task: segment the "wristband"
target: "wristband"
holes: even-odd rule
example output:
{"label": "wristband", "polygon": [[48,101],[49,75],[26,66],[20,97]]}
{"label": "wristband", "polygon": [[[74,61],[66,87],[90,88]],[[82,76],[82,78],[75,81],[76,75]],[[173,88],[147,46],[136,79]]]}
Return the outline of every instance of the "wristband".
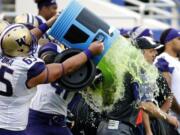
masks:
{"label": "wristband", "polygon": [[87,49],[83,51],[86,55],[88,59],[92,58],[93,55],[92,54],[90,50],[88,49]]}
{"label": "wristband", "polygon": [[42,33],[46,33],[46,32],[49,28],[47,24],[45,23],[42,24],[38,26],[40,27],[38,27],[39,29]]}

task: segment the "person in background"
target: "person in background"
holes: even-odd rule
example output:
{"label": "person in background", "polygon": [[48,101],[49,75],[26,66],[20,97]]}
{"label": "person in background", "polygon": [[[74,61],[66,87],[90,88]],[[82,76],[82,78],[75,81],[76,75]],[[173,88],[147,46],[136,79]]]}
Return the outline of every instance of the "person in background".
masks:
{"label": "person in background", "polygon": [[[180,51],[180,45],[179,47],[180,41],[180,31],[177,30],[173,28],[169,28],[169,29],[164,30],[161,35],[160,40],[161,44],[165,45],[164,46],[164,52],[162,53],[158,56],[157,57],[155,61],[155,64],[160,71],[161,71],[163,75],[166,79],[174,95],[174,97],[172,105],[172,111],[171,113],[179,119],[177,120],[180,120],[180,116],[179,118],[180,112],[180,91],[179,93],[180,85],[180,63],[178,55]],[[178,128],[179,134],[180,132],[180,128]]]}
{"label": "person in background", "polygon": [[[30,109],[28,121],[28,125],[26,131],[27,135],[62,135],[70,135],[72,134],[66,123],[67,117],[67,111],[68,113],[67,106],[68,104],[76,93],[75,91],[69,91],[61,88],[57,82],[53,82],[51,83],[38,85],[37,87],[37,91],[34,97],[33,97],[30,105]],[[41,47],[39,50],[38,54],[39,58],[40,58],[47,64],[53,63],[53,62],[57,55],[61,53],[62,49],[57,45],[53,43],[49,42]]]}
{"label": "person in background", "polygon": [[[34,0],[37,5],[38,11],[38,15],[35,16],[38,21],[39,26],[40,25],[48,20],[48,18],[50,18],[55,15],[57,14],[57,10],[58,6],[56,0]],[[59,42],[52,37],[46,33],[45,33],[39,41],[39,44],[42,45],[43,45],[49,42],[53,42],[57,44],[61,44]],[[61,45],[62,48],[64,48],[64,45]]]}
{"label": "person in background", "polygon": [[44,22],[48,20],[53,16],[57,14],[57,7],[58,9],[57,5],[56,0],[34,0],[37,5],[38,9],[38,14],[37,18],[39,23],[39,25]]}
{"label": "person in background", "polygon": [[[177,131],[175,130],[173,126],[169,125],[172,123],[169,123],[158,118],[152,118],[151,116],[151,121],[149,121],[149,116],[148,118],[147,113],[144,112],[143,115],[144,124],[146,135],[168,135],[172,134],[174,135],[178,135]],[[155,92],[155,98],[157,102],[157,104],[161,109],[164,112],[168,113],[169,109],[170,110],[172,103],[173,96],[167,82],[160,72],[158,79],[157,77],[157,85],[159,89],[159,91],[157,95]],[[157,54],[156,48],[159,48],[160,44],[158,45],[152,38],[148,37],[141,37],[136,39],[136,47],[139,49],[141,49],[145,59],[146,59],[149,64],[153,64]],[[176,118],[172,116],[171,116],[175,121]],[[150,128],[150,124],[151,122],[151,126]],[[176,121],[177,123],[177,120]],[[162,125],[164,126],[161,126]]]}

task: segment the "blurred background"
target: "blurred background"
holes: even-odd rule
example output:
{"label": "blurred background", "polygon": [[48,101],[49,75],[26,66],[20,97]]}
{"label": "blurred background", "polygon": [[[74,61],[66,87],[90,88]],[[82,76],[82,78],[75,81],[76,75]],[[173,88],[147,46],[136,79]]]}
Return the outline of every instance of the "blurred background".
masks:
{"label": "blurred background", "polygon": [[[159,36],[163,29],[165,29],[171,27],[178,29],[180,28],[180,0],[79,0],[82,4],[86,6],[86,7],[111,25],[117,27],[115,28],[121,29],[128,30],[135,26],[142,25],[143,25],[151,29],[152,29],[155,34],[155,39],[158,40]],[[31,13],[36,15],[37,13],[37,9],[36,5],[33,0],[0,0],[0,19],[4,19],[10,22],[13,22],[14,17],[19,14],[26,13]],[[69,0],[57,0],[58,5],[59,7],[59,11],[61,11],[67,4]]]}

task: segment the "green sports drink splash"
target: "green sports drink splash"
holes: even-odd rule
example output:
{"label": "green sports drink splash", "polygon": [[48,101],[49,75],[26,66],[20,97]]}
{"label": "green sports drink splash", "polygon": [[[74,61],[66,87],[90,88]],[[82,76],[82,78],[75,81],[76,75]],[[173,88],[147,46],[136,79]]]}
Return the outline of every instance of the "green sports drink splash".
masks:
{"label": "green sports drink splash", "polygon": [[[125,73],[129,72],[132,75],[133,79],[132,81],[135,81],[141,84],[145,83],[156,84],[156,78],[158,77],[158,73],[156,68],[152,65],[148,64],[144,58],[143,54],[142,54],[141,50],[136,49],[128,40],[121,36],[120,35],[117,39],[106,54],[101,60],[98,64],[97,66],[102,72],[103,77],[103,81],[94,88],[88,87],[86,91],[81,91],[89,105],[96,109],[98,110],[96,111],[101,111],[106,108],[111,108],[114,103],[115,103],[123,97],[125,88],[124,87],[124,77]],[[140,76],[141,69],[142,69],[146,72],[147,80],[142,79]],[[156,86],[154,90],[154,92],[158,90]]]}

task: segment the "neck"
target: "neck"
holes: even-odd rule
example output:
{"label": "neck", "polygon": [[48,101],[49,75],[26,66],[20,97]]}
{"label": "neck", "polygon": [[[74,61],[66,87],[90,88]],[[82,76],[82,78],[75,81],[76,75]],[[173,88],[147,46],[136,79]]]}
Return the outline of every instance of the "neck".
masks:
{"label": "neck", "polygon": [[169,54],[171,56],[177,58],[177,53],[176,52],[171,49],[173,48],[169,48],[165,49],[165,52]]}

